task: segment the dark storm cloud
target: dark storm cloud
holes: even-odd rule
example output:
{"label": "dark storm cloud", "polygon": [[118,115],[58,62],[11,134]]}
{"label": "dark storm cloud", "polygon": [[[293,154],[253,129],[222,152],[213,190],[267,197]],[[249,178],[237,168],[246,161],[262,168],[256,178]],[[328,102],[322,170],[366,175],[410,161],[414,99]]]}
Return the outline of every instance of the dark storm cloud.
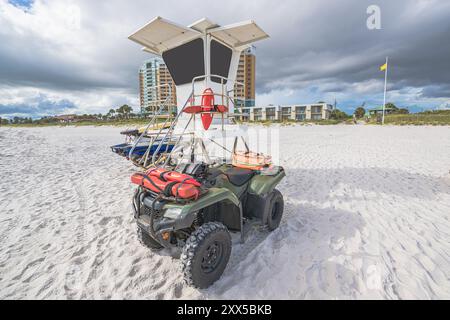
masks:
{"label": "dark storm cloud", "polygon": [[[295,19],[286,26],[291,31],[281,36],[283,32],[281,27],[277,27],[270,43],[261,44],[258,54],[259,67],[258,90],[271,90],[274,86],[274,78],[279,79],[275,86],[286,87],[307,86],[309,81],[320,80],[336,83],[336,90],[340,87],[339,83],[352,83],[382,77],[377,68],[384,62],[385,56],[390,56],[389,77],[392,85],[400,81],[403,86],[421,86],[446,83],[450,83],[450,18],[450,2],[420,1],[341,1],[315,8],[311,14],[304,18]],[[366,25],[366,9],[369,4],[379,4],[381,11],[382,30],[367,30]]]}
{"label": "dark storm cloud", "polygon": [[[51,11],[46,18],[49,22],[48,29],[38,30],[21,25],[19,19],[1,27],[0,37],[0,83],[12,86],[29,86],[63,91],[72,90],[83,91],[110,88],[123,90],[137,96],[137,68],[148,55],[141,52],[140,47],[127,39],[128,35],[157,15],[185,25],[205,16],[221,24],[233,23],[241,20],[254,19],[272,38],[257,43],[257,93],[261,94],[276,89],[287,89],[298,90],[314,86],[317,90],[325,92],[346,92],[351,95],[354,85],[375,79],[382,82],[383,74],[377,69],[384,61],[386,55],[390,56],[389,83],[390,89],[400,90],[406,87],[423,88],[422,97],[449,97],[448,84],[450,80],[450,1],[414,0],[395,1],[359,0],[329,1],[236,1],[218,2],[194,1],[134,1],[132,5],[122,1],[99,2],[86,0],[76,3],[81,13],[80,29],[60,31],[58,25],[52,25],[52,21],[58,18],[58,11]],[[381,30],[368,30],[366,26],[366,8],[373,3],[381,8]],[[43,1],[42,6],[56,3]],[[30,14],[37,13],[31,7]]]}
{"label": "dark storm cloud", "polygon": [[5,105],[0,103],[0,114],[11,115],[16,115],[39,116],[50,114],[63,113],[67,111],[76,107],[71,101],[65,100],[54,101],[50,100],[46,96],[42,94],[38,96],[31,99],[25,103],[18,103]]}
{"label": "dark storm cloud", "polygon": [[450,84],[446,85],[434,86],[428,86],[423,88],[421,91],[420,95],[424,97],[433,98],[445,98],[450,97]]}

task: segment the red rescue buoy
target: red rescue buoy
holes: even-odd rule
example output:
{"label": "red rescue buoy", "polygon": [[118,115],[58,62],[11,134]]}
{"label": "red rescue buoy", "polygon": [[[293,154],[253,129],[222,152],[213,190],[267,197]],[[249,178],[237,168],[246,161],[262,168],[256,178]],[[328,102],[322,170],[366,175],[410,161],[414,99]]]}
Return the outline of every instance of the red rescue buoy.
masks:
{"label": "red rescue buoy", "polygon": [[201,108],[202,106],[202,112],[206,112],[201,114],[201,118],[203,126],[205,130],[208,130],[212,122],[213,116],[213,114],[208,112],[213,112],[214,110],[214,94],[211,88],[206,88],[208,89],[205,89],[202,95]]}

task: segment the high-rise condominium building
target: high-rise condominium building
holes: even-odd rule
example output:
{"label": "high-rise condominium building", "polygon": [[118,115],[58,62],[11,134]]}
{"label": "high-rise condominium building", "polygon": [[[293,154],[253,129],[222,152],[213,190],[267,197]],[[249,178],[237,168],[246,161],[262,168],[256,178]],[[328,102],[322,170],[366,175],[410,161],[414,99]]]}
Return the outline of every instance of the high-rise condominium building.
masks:
{"label": "high-rise condominium building", "polygon": [[236,80],[239,83],[243,83],[244,86],[236,84],[235,87],[235,103],[236,107],[251,107],[255,106],[255,68],[256,64],[255,47],[249,47],[248,49],[244,50],[241,54],[239,62]]}
{"label": "high-rise condominium building", "polygon": [[[163,60],[159,57],[155,57],[144,62],[139,70],[140,104],[142,113],[152,113],[156,112],[161,104],[165,101],[169,94],[169,85],[171,89],[171,97],[168,101],[170,105],[169,110],[176,105],[176,88],[171,76]],[[251,107],[255,106],[255,70],[256,60],[254,47],[250,47],[241,53],[237,72],[236,81],[244,86],[236,84],[234,95],[236,107]]]}
{"label": "high-rise condominium building", "polygon": [[[160,105],[166,101],[168,106],[167,111],[172,109],[176,104],[176,98],[175,85],[167,68],[162,59],[155,57],[144,62],[139,70],[140,103],[141,113],[154,113],[159,109]],[[171,93],[171,97],[169,97],[170,91]]]}

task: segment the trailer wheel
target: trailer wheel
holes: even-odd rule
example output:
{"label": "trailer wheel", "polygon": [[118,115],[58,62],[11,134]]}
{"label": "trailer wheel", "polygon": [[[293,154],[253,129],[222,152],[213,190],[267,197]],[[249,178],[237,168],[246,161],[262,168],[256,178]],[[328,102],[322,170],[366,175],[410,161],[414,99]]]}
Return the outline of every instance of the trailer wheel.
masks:
{"label": "trailer wheel", "polygon": [[164,247],[160,244],[149,235],[140,227],[138,225],[137,229],[137,233],[139,242],[143,245],[155,251],[160,250]]}
{"label": "trailer wheel", "polygon": [[270,231],[272,231],[278,228],[279,224],[280,224],[284,209],[284,202],[283,197],[280,191],[276,189],[275,188],[271,194],[271,196],[268,210],[267,224]]}
{"label": "trailer wheel", "polygon": [[231,237],[227,228],[222,223],[216,222],[208,222],[199,227],[196,231],[193,232],[186,242],[181,255],[181,264],[185,282],[189,285],[199,288],[206,288],[212,284],[220,278],[228,262],[231,252]]}

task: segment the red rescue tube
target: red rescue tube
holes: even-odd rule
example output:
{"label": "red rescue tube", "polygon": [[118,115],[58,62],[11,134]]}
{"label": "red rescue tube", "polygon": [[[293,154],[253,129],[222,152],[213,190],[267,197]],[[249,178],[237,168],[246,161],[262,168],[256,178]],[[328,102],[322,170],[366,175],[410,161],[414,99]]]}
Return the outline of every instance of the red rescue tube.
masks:
{"label": "red rescue tube", "polygon": [[200,106],[187,106],[189,107],[185,107],[183,110],[184,113],[193,114],[200,113],[202,111],[202,107]]}
{"label": "red rescue tube", "polygon": [[189,175],[181,173],[174,171],[169,171],[164,168],[160,167],[157,168],[154,168],[150,169],[145,173],[148,175],[155,176],[169,181],[180,182],[191,184],[195,186],[200,187],[201,185],[202,184]]}
{"label": "red rescue tube", "polygon": [[201,118],[203,126],[205,130],[208,130],[212,122],[213,117],[213,113],[206,113],[214,111],[214,94],[211,88],[206,88],[208,89],[205,89],[202,95],[201,108],[202,106],[202,112],[207,112],[201,114]]}
{"label": "red rescue tube", "polygon": [[228,107],[227,107],[223,105],[217,105],[216,108],[217,111],[221,113],[224,113],[228,112]]}

